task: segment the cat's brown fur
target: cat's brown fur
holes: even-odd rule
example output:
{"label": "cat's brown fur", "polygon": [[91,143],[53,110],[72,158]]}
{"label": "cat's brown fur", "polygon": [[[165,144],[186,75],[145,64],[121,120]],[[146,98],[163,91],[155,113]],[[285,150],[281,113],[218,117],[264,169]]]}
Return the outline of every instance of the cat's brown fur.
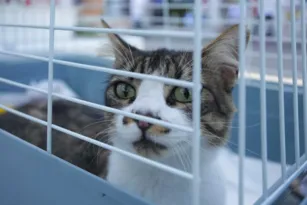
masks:
{"label": "cat's brown fur", "polygon": [[[69,162],[94,174],[104,177],[106,173],[106,169],[107,157],[109,152],[96,146],[83,141],[76,138],[53,129],[52,134],[52,153],[57,156]],[[102,135],[97,135],[103,128],[105,123],[102,119],[101,111],[74,103],[62,100],[58,100],[53,103],[53,124],[60,126],[64,128],[84,135],[93,138],[99,138],[99,140],[106,142],[107,138]],[[46,145],[47,131],[46,126],[41,125],[10,113],[6,112],[5,114],[0,115],[0,129],[5,130],[30,143],[42,149],[46,150]],[[47,101],[43,102],[33,102],[18,108],[19,111],[45,121],[47,121]]]}

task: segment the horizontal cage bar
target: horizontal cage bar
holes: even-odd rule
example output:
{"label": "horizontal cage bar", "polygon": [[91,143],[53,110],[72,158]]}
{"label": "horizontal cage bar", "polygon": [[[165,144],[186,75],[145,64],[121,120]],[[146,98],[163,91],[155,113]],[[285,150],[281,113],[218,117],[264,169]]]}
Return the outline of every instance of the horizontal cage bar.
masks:
{"label": "horizontal cage bar", "polygon": [[[140,36],[146,36],[167,37],[188,38],[193,38],[194,36],[193,32],[187,32],[189,31],[181,32],[175,31],[155,30],[139,30],[127,29],[107,28],[103,28],[83,27],[59,26],[55,26],[54,28],[55,30],[70,31],[82,31],[98,33],[109,33],[122,34]],[[49,26],[28,25],[18,24],[0,24],[0,27],[11,27],[22,28],[43,29],[49,29]]]}
{"label": "horizontal cage bar", "polygon": [[[64,31],[79,31],[95,33],[111,33],[128,35],[141,36],[164,37],[187,38],[194,38],[194,33],[189,31],[181,30],[157,30],[159,29],[153,30],[138,30],[128,29],[108,28],[104,28],[82,27],[59,26],[58,26],[55,26],[54,29]],[[12,24],[1,24],[0,22],[0,27],[11,27],[20,28],[39,29],[43,29],[48,30],[49,26],[36,25]],[[202,34],[202,39],[214,39],[220,33],[210,33],[206,32]],[[267,37],[265,42],[277,42],[277,39],[274,37]],[[283,37],[282,42],[287,43],[291,43],[291,37]],[[251,41],[256,42],[260,42],[260,37],[255,36]],[[240,22],[231,20],[226,24],[237,24]],[[259,24],[258,20],[255,24]],[[301,38],[297,38],[297,40],[301,40]]]}
{"label": "horizontal cage bar", "polygon": [[[155,167],[168,172],[179,176],[185,178],[192,180],[193,179],[193,175],[189,173],[180,170],[149,159],[140,156],[120,149],[102,142],[95,140],[83,135],[77,133],[66,129],[56,125],[52,124],[52,128],[72,136],[85,141],[106,149],[117,152],[126,156],[144,163]],[[11,113],[19,116],[24,118],[42,125],[47,126],[47,122],[21,112],[0,104],[0,108],[1,108]]]}
{"label": "horizontal cage bar", "polygon": [[[65,65],[70,66],[77,68],[79,68],[91,70],[108,73],[110,74],[123,76],[127,77],[131,77],[135,78],[140,79],[152,80],[165,83],[171,85],[179,86],[182,87],[191,88],[193,87],[193,83],[191,82],[180,80],[163,77],[158,76],[154,76],[146,74],[136,73],[128,71],[124,71],[105,67],[95,66],[77,63],[66,61],[53,59],[53,62],[57,64]],[[22,54],[0,50],[0,54],[5,54],[19,57],[23,57],[38,60],[44,61],[48,62],[50,60],[46,57],[41,57],[33,55],[26,54]]]}
{"label": "horizontal cage bar", "polygon": [[[117,109],[94,103],[70,97],[68,97],[54,93],[52,93],[52,97],[53,96],[73,102],[94,108],[113,113],[121,115],[144,121],[154,124],[156,124],[170,128],[178,129],[179,130],[189,132],[193,132],[193,129],[189,127],[184,126],[170,123],[164,121],[151,118],[136,114],[131,113],[126,111],[122,111]],[[48,94],[48,92],[40,89],[34,88],[30,86],[20,83],[6,79],[0,77],[0,82],[1,82],[15,86],[22,88],[36,91],[41,93]]]}
{"label": "horizontal cage bar", "polygon": [[127,77],[131,77],[135,78],[140,79],[152,80],[169,84],[169,85],[173,85],[182,87],[191,88],[193,87],[193,83],[191,82],[163,77],[158,76],[154,76],[146,74],[136,73],[128,71],[124,71],[105,67],[94,66],[83,64],[70,62],[68,61],[58,60],[54,59],[53,61],[54,63],[63,65],[72,66],[77,68],[90,69],[88,70],[100,71],[115,75],[118,75]]}

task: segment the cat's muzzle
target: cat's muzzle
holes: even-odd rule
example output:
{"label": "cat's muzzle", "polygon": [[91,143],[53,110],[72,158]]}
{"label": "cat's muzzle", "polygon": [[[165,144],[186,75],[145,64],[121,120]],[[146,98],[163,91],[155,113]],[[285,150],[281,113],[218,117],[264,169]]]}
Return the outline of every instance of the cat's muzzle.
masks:
{"label": "cat's muzzle", "polygon": [[137,140],[138,141],[133,142],[133,145],[138,154],[142,155],[147,157],[153,154],[156,155],[160,155],[162,151],[166,150],[167,148],[166,146],[159,143],[157,143],[147,138],[145,133],[143,132],[142,131],[141,139]]}
{"label": "cat's muzzle", "polygon": [[[157,136],[162,137],[167,134],[171,131],[170,129],[159,125],[151,124],[151,123],[127,117],[123,117],[123,123],[124,125],[128,125],[134,123],[136,124],[141,133],[140,139],[134,142],[133,141],[133,146],[137,152],[138,154],[143,155],[148,157],[149,156],[153,154],[156,155],[160,155],[162,151],[166,150],[167,148],[165,145],[155,142],[148,137],[149,136]],[[160,117],[149,112],[134,112],[134,113],[161,120],[161,118]]]}

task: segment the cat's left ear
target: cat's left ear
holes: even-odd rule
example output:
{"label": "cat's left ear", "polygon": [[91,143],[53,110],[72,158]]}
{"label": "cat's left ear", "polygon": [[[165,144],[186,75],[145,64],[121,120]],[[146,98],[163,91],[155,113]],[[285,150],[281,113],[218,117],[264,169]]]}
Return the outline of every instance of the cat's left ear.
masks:
{"label": "cat's left ear", "polygon": [[[107,36],[108,34],[109,39],[112,44],[112,48],[116,59],[116,61],[123,61],[131,60],[131,61],[133,60],[128,58],[133,58],[133,53],[139,50],[135,47],[131,45],[126,42],[116,34],[112,33],[108,33]],[[104,28],[112,28],[102,19],[101,18],[101,22]]]}
{"label": "cat's left ear", "polygon": [[[202,57],[203,61],[209,69],[213,69],[217,72],[216,68],[220,71],[222,80],[223,80],[225,85],[225,89],[231,89],[235,85],[238,75],[239,69],[238,71],[239,51],[239,25],[234,25],[225,31],[211,43],[202,50]],[[250,31],[246,27],[246,47],[249,41],[250,35]]]}

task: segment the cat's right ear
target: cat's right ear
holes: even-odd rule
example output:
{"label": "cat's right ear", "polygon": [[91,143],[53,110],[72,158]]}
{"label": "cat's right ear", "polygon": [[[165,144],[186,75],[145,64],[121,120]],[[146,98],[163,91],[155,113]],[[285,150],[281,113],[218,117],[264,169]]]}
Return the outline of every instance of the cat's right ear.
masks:
{"label": "cat's right ear", "polygon": [[[133,58],[133,53],[134,53],[139,50],[135,47],[131,45],[126,42],[120,37],[116,34],[112,33],[109,33],[107,34],[112,45],[112,49],[114,54],[117,61],[120,61],[133,60],[128,58]],[[101,22],[104,28],[112,28],[102,19],[101,18]]]}
{"label": "cat's right ear", "polygon": [[[239,70],[238,71],[239,57],[239,25],[234,25],[225,31],[211,43],[203,49],[202,53],[202,57],[207,64],[210,69],[219,70],[221,74],[221,78],[222,78],[225,84],[225,90],[231,90],[235,83],[237,79]],[[246,37],[245,42],[247,47],[250,36],[250,32],[248,28],[246,28]]]}

